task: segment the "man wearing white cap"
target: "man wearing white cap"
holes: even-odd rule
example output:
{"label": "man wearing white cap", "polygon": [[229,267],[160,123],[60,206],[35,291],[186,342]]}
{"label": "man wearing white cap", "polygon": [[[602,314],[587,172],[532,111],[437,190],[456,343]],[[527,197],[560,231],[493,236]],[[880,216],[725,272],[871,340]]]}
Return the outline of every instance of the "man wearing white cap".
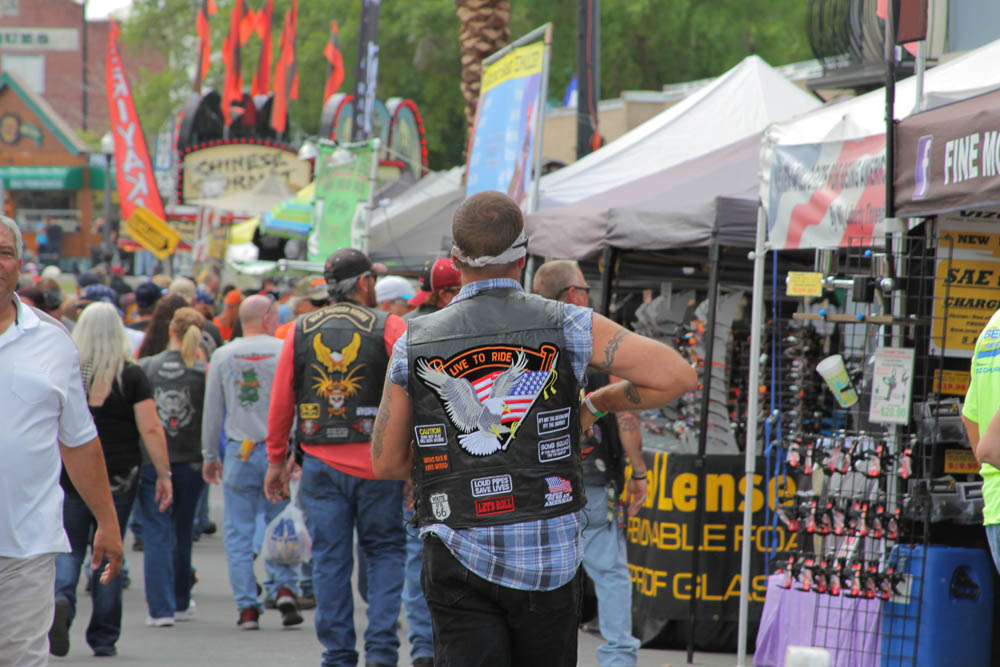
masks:
{"label": "man wearing white cap", "polygon": [[408,302],[414,297],[415,292],[409,281],[400,276],[384,276],[378,280],[375,287],[377,307],[380,310],[401,316],[407,314],[411,309]]}

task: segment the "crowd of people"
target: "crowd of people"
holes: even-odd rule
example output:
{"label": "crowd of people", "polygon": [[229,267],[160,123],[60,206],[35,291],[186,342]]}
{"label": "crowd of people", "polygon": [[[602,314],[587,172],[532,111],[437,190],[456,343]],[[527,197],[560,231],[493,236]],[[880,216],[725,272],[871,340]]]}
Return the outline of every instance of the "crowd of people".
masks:
{"label": "crowd of people", "polygon": [[[43,524],[61,508],[58,525],[30,529],[14,517],[0,531],[0,568],[10,559],[30,562],[35,593],[49,585],[44,599],[24,603],[34,620],[51,619],[29,630],[0,629],[0,650],[27,656],[17,664],[45,664],[46,654],[67,654],[80,574],[91,548],[89,587],[94,604],[85,639],[96,656],[115,656],[122,618],[122,538],[130,525],[142,553],[148,626],[161,628],[194,617],[192,542],[214,528],[207,519],[207,488],[222,485],[223,535],[238,628],[259,629],[261,607],[277,608],[284,627],[303,623],[302,608],[315,606],[314,622],[325,665],[357,665],[352,576],[355,566],[366,607],[365,665],[397,665],[400,645],[396,621],[404,602],[413,665],[575,665],[582,569],[593,579],[599,602],[600,664],[635,664],[639,642],[631,634],[630,590],[623,530],[624,512],[634,514],[645,499],[645,473],[636,411],[666,403],[694,388],[694,372],[674,350],[626,330],[589,310],[589,287],[575,262],[552,261],[538,268],[531,296],[519,284],[526,256],[522,214],[512,200],[498,193],[482,193],[467,200],[455,214],[453,255],[428,261],[415,286],[351,247],[333,252],[320,275],[242,290],[221,284],[213,271],[195,280],[162,275],[126,280],[119,268],[82,273],[71,290],[56,267],[22,271],[17,224],[0,218],[0,373],[13,375],[0,392],[14,392],[0,412],[44,417],[36,402],[53,410],[36,428],[35,489],[13,491],[4,477],[9,515],[46,504],[34,523]],[[301,508],[312,542],[312,561],[299,565],[265,560],[263,583],[253,573],[266,527],[291,501]],[[24,433],[0,434],[4,453]],[[34,357],[22,360],[22,345],[32,346]],[[57,387],[63,392],[53,401],[45,391]],[[30,391],[46,373],[51,381]]]}

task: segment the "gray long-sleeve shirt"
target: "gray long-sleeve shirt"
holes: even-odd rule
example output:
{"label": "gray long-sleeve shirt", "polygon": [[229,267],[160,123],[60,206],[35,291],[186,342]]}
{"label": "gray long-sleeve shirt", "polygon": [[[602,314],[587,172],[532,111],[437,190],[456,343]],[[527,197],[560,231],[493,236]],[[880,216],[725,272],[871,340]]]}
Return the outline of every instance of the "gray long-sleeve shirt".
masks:
{"label": "gray long-sleeve shirt", "polygon": [[219,461],[218,444],[225,414],[225,429],[227,438],[238,441],[248,440],[258,443],[265,441],[267,433],[267,421],[273,380],[283,341],[267,334],[235,339],[212,353],[205,393],[202,432],[203,457],[206,462]]}

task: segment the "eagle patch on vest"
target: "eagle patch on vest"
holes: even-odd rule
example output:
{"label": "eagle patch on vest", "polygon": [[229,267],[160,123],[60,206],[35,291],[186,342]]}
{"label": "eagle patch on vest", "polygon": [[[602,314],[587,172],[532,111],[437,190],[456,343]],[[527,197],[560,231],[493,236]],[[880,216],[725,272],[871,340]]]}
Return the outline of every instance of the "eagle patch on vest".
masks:
{"label": "eagle patch on vest", "polygon": [[365,363],[355,364],[361,344],[361,336],[355,331],[350,343],[341,350],[333,351],[323,343],[321,333],[316,333],[312,341],[316,358],[320,363],[311,365],[318,374],[313,376],[314,383],[313,389],[327,400],[328,417],[346,418],[346,400],[361,391],[364,376],[358,376]]}
{"label": "eagle patch on vest", "polygon": [[528,415],[540,395],[546,398],[553,393],[558,374],[554,367],[560,351],[554,345],[543,344],[538,351],[523,347],[504,345],[485,346],[463,351],[448,359],[419,357],[415,362],[415,374],[440,400],[452,424],[459,431],[458,442],[462,449],[472,455],[485,456],[507,449],[523,419]]}

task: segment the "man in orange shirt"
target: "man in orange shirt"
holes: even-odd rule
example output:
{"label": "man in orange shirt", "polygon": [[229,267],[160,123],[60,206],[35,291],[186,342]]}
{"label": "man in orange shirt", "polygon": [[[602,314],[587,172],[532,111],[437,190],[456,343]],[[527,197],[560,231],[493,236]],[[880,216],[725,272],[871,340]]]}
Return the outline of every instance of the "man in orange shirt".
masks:
{"label": "man in orange shirt", "polygon": [[357,664],[351,573],[355,564],[352,549],[355,528],[365,561],[368,586],[368,626],[365,632],[366,665],[397,665],[399,644],[396,626],[401,604],[405,542],[402,514],[402,482],[375,480],[371,465],[370,438],[392,347],[407,327],[400,317],[375,309],[375,275],[385,270],[357,249],[345,248],[330,255],[323,272],[333,305],[298,318],[291,334],[286,337],[274,378],[268,423],[267,450],[270,463],[265,480],[266,495],[273,502],[288,497],[288,438],[294,417],[298,416],[295,437],[303,452],[300,498],[313,542],[313,585],[317,604],[315,620],[316,634],[324,647],[323,665]]}
{"label": "man in orange shirt", "polygon": [[212,321],[218,328],[223,340],[227,342],[232,339],[234,329],[239,317],[239,308],[242,302],[242,293],[236,289],[232,289],[225,295],[223,311]]}

